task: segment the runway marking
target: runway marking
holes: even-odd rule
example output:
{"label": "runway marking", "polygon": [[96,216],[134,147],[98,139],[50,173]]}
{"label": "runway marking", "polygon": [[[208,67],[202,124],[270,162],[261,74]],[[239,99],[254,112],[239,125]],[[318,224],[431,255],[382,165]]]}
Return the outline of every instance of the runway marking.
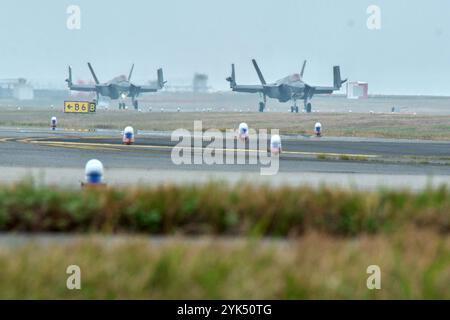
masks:
{"label": "runway marking", "polygon": [[[28,138],[27,143],[42,144],[59,147],[71,146],[73,148],[78,148],[82,149],[86,147],[97,148],[102,148],[105,150],[116,150],[120,151],[127,150],[124,148],[133,149],[166,149],[182,148],[184,147],[153,145],[122,145],[107,143],[97,143],[79,142],[57,141],[47,141],[29,140]],[[375,158],[379,157],[378,155],[358,154],[337,153],[317,152],[289,151],[283,151],[282,154],[300,155],[319,156],[342,157],[363,158]],[[258,153],[260,150],[250,149],[236,149],[222,148],[215,150],[223,152],[245,152]],[[204,151],[208,147],[191,147],[191,150],[196,151]]]}
{"label": "runway marking", "polygon": [[[86,136],[84,137],[82,138],[84,139],[89,140],[96,139],[100,139],[98,140],[105,139],[109,139],[112,137],[108,136]],[[120,138],[123,136],[121,135],[116,136]]]}
{"label": "runway marking", "polygon": [[89,145],[85,146],[80,146],[66,145],[52,144],[48,144],[44,142],[39,144],[52,147],[70,148],[75,149],[94,150],[99,150],[118,151],[122,151],[121,149],[115,148],[104,147],[90,146]]}
{"label": "runway marking", "polygon": [[43,140],[43,141],[51,139],[59,139],[59,137],[51,136],[48,137],[38,137],[17,139],[17,137],[15,141],[17,142],[28,143],[33,143],[35,141],[39,141]]}
{"label": "runway marking", "polygon": [[324,156],[338,157],[345,156],[343,157],[368,158],[377,158],[381,156],[377,155],[359,154],[337,153],[319,152],[311,152],[291,151],[283,151],[282,154],[289,154],[306,155],[310,155],[319,156],[323,155]]}
{"label": "runway marking", "polygon": [[63,128],[62,131],[67,132],[94,132],[97,130],[95,129],[83,129],[67,128]]}
{"label": "runway marking", "polygon": [[23,139],[19,139],[15,141],[17,142],[28,143],[33,142],[31,141],[35,138],[25,138]]}
{"label": "runway marking", "polygon": [[57,141],[39,141],[35,140],[37,141],[28,141],[28,143],[39,144],[64,145],[85,146],[107,147],[113,147],[118,148],[116,147],[129,148],[154,148],[170,149],[174,148],[171,146],[167,146],[145,145],[124,145],[105,143],[95,143],[79,142]]}

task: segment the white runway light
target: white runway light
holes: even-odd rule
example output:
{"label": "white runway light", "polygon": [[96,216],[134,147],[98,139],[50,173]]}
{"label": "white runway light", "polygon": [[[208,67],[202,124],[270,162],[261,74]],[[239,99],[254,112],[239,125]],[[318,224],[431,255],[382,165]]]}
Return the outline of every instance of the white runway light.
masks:
{"label": "white runway light", "polygon": [[247,140],[249,136],[249,129],[247,123],[241,123],[239,126],[238,132],[239,136],[239,139],[243,140]]}
{"label": "white runway light", "polygon": [[135,138],[134,131],[133,127],[129,126],[128,126],[124,129],[123,134],[123,138],[122,140],[124,144],[129,145],[133,144],[135,142]]}
{"label": "white runway light", "polygon": [[320,122],[317,122],[314,127],[315,132],[316,136],[320,137],[322,134],[322,126]]}
{"label": "white runway light", "polygon": [[271,153],[274,154],[279,154],[282,152],[282,148],[281,139],[279,135],[273,135],[271,138],[271,143],[270,141],[271,149]]}
{"label": "white runway light", "polygon": [[85,179],[86,185],[96,185],[101,184],[103,183],[104,175],[104,169],[103,165],[100,161],[96,159],[91,159],[93,160],[88,161],[85,167]]}
{"label": "white runway light", "polygon": [[52,130],[56,130],[57,124],[57,119],[54,115],[51,119],[51,128]]}

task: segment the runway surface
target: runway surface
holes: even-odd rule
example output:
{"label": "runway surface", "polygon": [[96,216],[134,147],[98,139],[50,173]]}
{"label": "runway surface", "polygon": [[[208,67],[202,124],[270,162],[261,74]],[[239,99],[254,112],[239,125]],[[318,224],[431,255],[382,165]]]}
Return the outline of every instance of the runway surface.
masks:
{"label": "runway surface", "polygon": [[[254,164],[214,165],[200,164],[174,164],[171,158],[172,150],[179,141],[171,141],[170,134],[161,132],[138,132],[134,146],[122,145],[120,131],[106,131],[88,132],[40,129],[0,128],[0,165],[3,169],[0,180],[11,180],[15,167],[23,174],[25,169],[38,168],[53,169],[73,169],[81,171],[88,160],[95,158],[101,160],[107,170],[112,169],[134,172],[161,172],[168,177],[176,175],[204,177],[216,173],[220,176],[228,175],[236,180],[244,174],[259,174],[262,167],[268,166],[260,163]],[[386,176],[402,176],[421,177],[425,184],[425,177],[445,177],[450,175],[450,142],[396,140],[378,139],[295,137],[283,137],[283,151],[279,163],[279,176],[273,180],[289,180],[298,175],[308,176],[321,174],[323,179],[327,174],[336,175],[331,179],[338,182],[340,177],[335,174],[348,175],[378,175],[384,180]],[[252,146],[236,147],[223,144],[223,152],[234,151],[239,153],[256,154],[257,148]],[[198,147],[192,151],[199,154],[205,151],[205,146],[209,143],[203,143],[203,147]]]}

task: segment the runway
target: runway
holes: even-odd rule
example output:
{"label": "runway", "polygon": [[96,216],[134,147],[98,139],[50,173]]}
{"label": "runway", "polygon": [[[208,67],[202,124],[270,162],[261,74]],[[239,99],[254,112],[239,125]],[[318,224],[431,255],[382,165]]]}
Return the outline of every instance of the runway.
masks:
{"label": "runway", "polygon": [[[55,132],[48,129],[32,129],[0,128],[0,166],[14,168],[83,168],[85,163],[92,158],[97,158],[103,162],[106,168],[205,172],[203,171],[244,173],[249,172],[259,172],[262,164],[212,164],[187,164],[177,165],[172,162],[171,153],[178,141],[171,141],[170,134],[162,132],[139,132],[136,137],[136,144],[128,146],[122,144],[120,131],[102,131],[92,132],[59,130]],[[374,139],[287,136],[283,138],[283,152],[280,158],[279,173],[341,173],[448,176],[450,172],[450,142]],[[243,148],[236,146],[230,148],[224,144],[222,152],[233,151],[256,155],[257,149],[247,145]],[[194,148],[192,153],[203,153],[208,143],[203,143],[202,147]]]}

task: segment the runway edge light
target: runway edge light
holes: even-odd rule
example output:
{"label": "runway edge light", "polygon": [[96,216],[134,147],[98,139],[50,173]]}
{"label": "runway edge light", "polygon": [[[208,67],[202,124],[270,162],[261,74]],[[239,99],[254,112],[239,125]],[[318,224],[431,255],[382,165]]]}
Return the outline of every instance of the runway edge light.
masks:
{"label": "runway edge light", "polygon": [[279,135],[273,135],[272,137],[271,135],[271,140],[270,144],[271,148],[271,153],[274,154],[279,154],[282,152],[282,148],[281,139]]}
{"label": "runway edge light", "polygon": [[248,124],[243,122],[243,123],[240,124],[239,127],[238,131],[239,139],[243,140],[247,140],[249,136],[249,129]]}
{"label": "runway edge light", "polygon": [[315,135],[318,137],[322,136],[322,126],[320,122],[316,122],[315,127],[314,125]]}
{"label": "runway edge light", "polygon": [[96,159],[92,159],[87,162],[85,168],[85,182],[81,184],[83,187],[90,186],[104,186],[104,168],[102,162]]}
{"label": "runway edge light", "polygon": [[129,145],[133,144],[135,141],[135,136],[133,127],[129,126],[128,126],[124,129],[123,134],[122,142],[125,143],[123,144]]}
{"label": "runway edge light", "polygon": [[51,116],[51,128],[52,130],[56,130],[57,124],[57,119],[54,115],[52,118]]}

